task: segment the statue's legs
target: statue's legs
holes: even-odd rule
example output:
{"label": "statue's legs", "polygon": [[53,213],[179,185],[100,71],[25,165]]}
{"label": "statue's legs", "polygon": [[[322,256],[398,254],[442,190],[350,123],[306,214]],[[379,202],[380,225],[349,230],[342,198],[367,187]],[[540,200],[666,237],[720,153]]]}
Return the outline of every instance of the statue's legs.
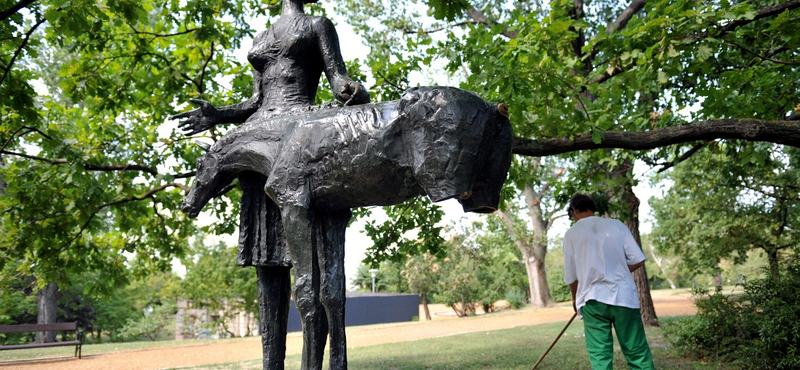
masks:
{"label": "statue's legs", "polygon": [[294,288],[295,303],[301,320],[303,333],[303,345],[301,370],[321,370],[327,335],[328,324],[324,309],[319,298],[320,286],[320,271],[317,265],[317,244],[319,228],[315,222],[314,212],[302,206],[292,205],[284,205],[281,209],[282,220],[287,244],[291,257],[295,279]]}
{"label": "statue's legs", "polygon": [[276,266],[278,267],[256,267],[259,295],[260,317],[260,332],[262,337],[263,355],[263,370],[283,370],[286,350],[286,339],[291,290],[290,285],[290,267]]}
{"label": "statue's legs", "polygon": [[344,266],[345,238],[346,227],[352,215],[349,209],[343,211],[320,214],[318,218],[321,229],[322,242],[318,257],[320,272],[320,298],[327,313],[331,343],[330,348],[330,370],[347,370],[347,363],[345,329],[345,291],[346,287]]}

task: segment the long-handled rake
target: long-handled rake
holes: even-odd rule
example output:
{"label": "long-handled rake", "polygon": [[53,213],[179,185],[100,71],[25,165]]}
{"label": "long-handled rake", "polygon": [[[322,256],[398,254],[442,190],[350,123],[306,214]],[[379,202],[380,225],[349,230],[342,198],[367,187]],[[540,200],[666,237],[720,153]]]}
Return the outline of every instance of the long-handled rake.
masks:
{"label": "long-handled rake", "polygon": [[577,313],[575,313],[568,322],[555,339],[552,343],[533,366],[531,370],[535,370],[549,352],[554,346],[570,325],[577,316]]}

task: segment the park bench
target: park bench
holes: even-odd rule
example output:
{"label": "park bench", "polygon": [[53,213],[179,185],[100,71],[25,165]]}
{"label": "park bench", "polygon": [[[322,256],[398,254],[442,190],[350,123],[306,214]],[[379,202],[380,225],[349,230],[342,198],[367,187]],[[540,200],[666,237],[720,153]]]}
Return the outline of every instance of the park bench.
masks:
{"label": "park bench", "polygon": [[58,346],[67,346],[76,345],[75,356],[81,359],[82,330],[78,329],[76,321],[69,323],[41,324],[6,325],[0,325],[0,333],[15,333],[38,332],[61,331],[75,331],[76,336],[76,340],[44,343],[34,343],[15,345],[4,345],[0,346],[0,350],[9,350],[33,348],[53,347]]}

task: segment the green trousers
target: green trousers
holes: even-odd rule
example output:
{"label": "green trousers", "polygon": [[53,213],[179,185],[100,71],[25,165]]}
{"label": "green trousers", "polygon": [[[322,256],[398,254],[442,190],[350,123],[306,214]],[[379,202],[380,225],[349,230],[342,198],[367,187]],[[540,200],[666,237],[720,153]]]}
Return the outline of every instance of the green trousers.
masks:
{"label": "green trousers", "polygon": [[604,304],[591,299],[582,308],[586,345],[593,370],[613,370],[613,338],[611,330],[613,325],[622,351],[630,369],[642,369],[653,370],[654,366],[650,349],[647,342],[640,314],[640,310]]}

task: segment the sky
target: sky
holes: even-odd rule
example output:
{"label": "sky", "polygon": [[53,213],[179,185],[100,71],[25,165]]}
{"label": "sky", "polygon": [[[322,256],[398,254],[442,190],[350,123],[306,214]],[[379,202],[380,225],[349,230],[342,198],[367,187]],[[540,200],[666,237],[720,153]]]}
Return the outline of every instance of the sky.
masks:
{"label": "sky", "polygon": [[[365,223],[372,218],[382,222],[386,216],[378,207],[371,218],[358,220],[349,227],[346,233],[345,272],[348,287],[365,255],[367,248],[372,245],[371,241],[363,232]],[[650,198],[660,193],[659,189],[650,186],[649,182],[644,176],[648,173],[649,167],[640,162],[636,162],[634,170],[635,176],[641,181],[634,189],[634,193],[640,198],[640,230],[642,234],[649,233],[652,227],[652,222],[649,215],[650,209],[648,202]],[[332,9],[328,9],[328,13],[336,24],[343,58],[347,61],[359,58],[363,60],[370,51],[363,43],[361,37],[354,33],[346,23],[337,18]],[[444,210],[443,226],[459,222],[465,222],[470,223],[486,216],[471,213],[466,215],[456,200],[451,199],[440,203]],[[429,85],[436,84],[447,85],[450,80],[443,70],[436,71],[436,65],[429,67],[427,76],[417,75],[411,77],[411,85]],[[566,217],[560,217],[555,221],[548,236],[552,238],[562,237],[564,233],[569,227],[569,222]],[[243,47],[233,52],[233,57],[240,61],[246,61],[247,52],[252,44],[252,40],[243,40]],[[238,244],[238,235],[211,238],[208,242],[212,243],[221,240],[232,246]],[[266,18],[257,18],[252,21],[256,32],[262,31],[265,27]],[[173,270],[181,276],[186,271],[176,259],[173,263]],[[214,222],[210,218],[202,216],[197,220],[201,223]],[[369,91],[368,80],[365,85]]]}

